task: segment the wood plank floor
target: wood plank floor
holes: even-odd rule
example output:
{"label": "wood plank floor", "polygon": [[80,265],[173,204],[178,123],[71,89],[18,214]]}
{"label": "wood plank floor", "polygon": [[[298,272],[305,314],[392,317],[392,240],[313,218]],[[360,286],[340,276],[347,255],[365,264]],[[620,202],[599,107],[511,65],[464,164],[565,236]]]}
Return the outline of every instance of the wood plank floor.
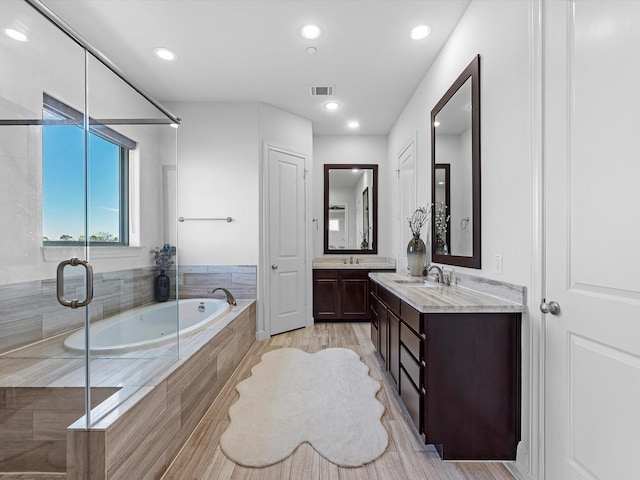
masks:
{"label": "wood plank floor", "polygon": [[[369,336],[369,323],[318,323],[313,326],[279,335],[264,341],[256,342],[220,394],[164,476],[162,480],[272,480],[421,480],[515,480],[502,463],[442,462],[433,446],[425,446],[405,416],[392,386],[383,373]],[[235,464],[222,453],[219,444],[219,439],[229,423],[227,412],[229,407],[239,398],[234,385],[249,376],[251,368],[259,362],[262,355],[271,350],[290,347],[310,352],[332,347],[343,347],[353,349],[370,368],[370,375],[383,384],[376,398],[386,406],[382,421],[389,435],[389,444],[384,454],[372,463],[356,468],[341,468],[325,460],[308,444],[302,444],[291,456],[279,463],[266,468],[248,468]]]}

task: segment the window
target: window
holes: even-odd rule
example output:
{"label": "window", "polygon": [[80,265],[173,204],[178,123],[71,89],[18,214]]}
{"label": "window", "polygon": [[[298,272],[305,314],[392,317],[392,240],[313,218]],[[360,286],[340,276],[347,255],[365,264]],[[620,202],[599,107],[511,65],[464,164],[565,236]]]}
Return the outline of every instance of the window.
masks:
{"label": "window", "polygon": [[83,114],[44,93],[43,110],[43,166],[42,170],[43,208],[43,245],[62,245],[92,243],[108,245],[128,245],[128,202],[129,196],[128,177],[129,151],[136,148],[136,143],[117,132],[91,119],[87,141],[87,161],[85,166],[85,152]]}

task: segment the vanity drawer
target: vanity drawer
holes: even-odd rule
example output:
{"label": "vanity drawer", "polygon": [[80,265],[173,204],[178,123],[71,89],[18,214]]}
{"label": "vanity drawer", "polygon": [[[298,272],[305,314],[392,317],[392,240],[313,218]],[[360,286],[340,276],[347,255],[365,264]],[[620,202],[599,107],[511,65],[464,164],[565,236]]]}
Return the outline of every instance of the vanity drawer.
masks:
{"label": "vanity drawer", "polygon": [[376,326],[377,329],[379,325],[379,316],[377,311],[377,307],[375,310],[373,307],[373,305],[370,306],[371,314],[371,323]]}
{"label": "vanity drawer", "polygon": [[378,293],[379,288],[379,284],[374,281],[370,279],[369,282],[369,288],[372,295],[377,295]]}
{"label": "vanity drawer", "polygon": [[403,301],[400,301],[400,315],[403,321],[409,325],[416,333],[420,334],[424,334],[424,324],[423,319],[420,313],[415,309]]}
{"label": "vanity drawer", "polygon": [[392,311],[397,315],[400,316],[400,300],[397,296],[386,289],[380,286],[379,291],[379,297],[389,308]]}
{"label": "vanity drawer", "polygon": [[404,370],[400,368],[400,396],[413,422],[420,433],[424,432],[423,431],[421,417],[422,396],[419,390],[415,388],[411,381]]}
{"label": "vanity drawer", "polygon": [[340,278],[353,279],[367,279],[367,287],[368,285],[368,277],[369,271],[364,269],[341,269],[343,270],[338,270]]}
{"label": "vanity drawer", "polygon": [[338,277],[338,270],[332,269],[316,269],[313,271],[313,275],[314,279],[337,279]]}
{"label": "vanity drawer", "polygon": [[373,344],[377,351],[379,348],[378,327],[377,322],[377,318],[375,322],[372,321],[370,325],[370,329],[371,329],[370,333],[371,339]]}
{"label": "vanity drawer", "polygon": [[421,380],[422,376],[422,369],[419,363],[413,357],[402,344],[400,351],[400,362],[402,367],[410,378],[414,384],[416,386],[420,387],[422,384]]}
{"label": "vanity drawer", "polygon": [[371,310],[377,314],[378,312],[379,314],[379,307],[378,300],[377,296],[372,293],[370,293],[370,306]]}
{"label": "vanity drawer", "polygon": [[417,361],[423,358],[422,339],[413,332],[405,323],[401,323],[400,330],[400,340]]}

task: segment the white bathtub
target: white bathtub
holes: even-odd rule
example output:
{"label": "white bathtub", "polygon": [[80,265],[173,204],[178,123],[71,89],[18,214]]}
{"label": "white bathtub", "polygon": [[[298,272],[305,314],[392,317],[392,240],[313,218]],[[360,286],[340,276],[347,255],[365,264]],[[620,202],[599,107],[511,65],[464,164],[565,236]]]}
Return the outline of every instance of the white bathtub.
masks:
{"label": "white bathtub", "polygon": [[[90,352],[96,354],[106,354],[119,353],[156,346],[177,341],[176,328],[176,300],[134,309],[91,324],[90,329]],[[186,336],[214,323],[221,318],[230,310],[230,306],[225,300],[211,299],[184,299],[179,301],[179,336]],[[85,352],[85,329],[81,328],[70,335],[64,341],[64,348],[69,351],[77,353]]]}

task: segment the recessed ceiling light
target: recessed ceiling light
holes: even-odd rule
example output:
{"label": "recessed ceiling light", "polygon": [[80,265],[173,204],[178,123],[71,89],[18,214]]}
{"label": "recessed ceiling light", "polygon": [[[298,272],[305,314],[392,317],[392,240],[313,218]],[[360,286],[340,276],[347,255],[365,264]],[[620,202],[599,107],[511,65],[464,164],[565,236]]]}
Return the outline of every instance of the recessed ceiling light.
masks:
{"label": "recessed ceiling light", "polygon": [[431,27],[427,25],[422,25],[414,27],[411,31],[410,36],[410,37],[415,40],[421,40],[425,38],[430,35],[431,31]]}
{"label": "recessed ceiling light", "polygon": [[440,122],[438,121],[434,121],[434,127],[438,127],[440,124]]}
{"label": "recessed ceiling light", "polygon": [[306,51],[309,55],[313,55],[317,53],[317,48],[313,47],[308,47],[306,50]]}
{"label": "recessed ceiling light", "polygon": [[337,102],[333,101],[332,102],[328,102],[324,104],[324,108],[328,110],[335,110],[339,108],[340,106],[341,105]]}
{"label": "recessed ceiling light", "polygon": [[27,42],[28,41],[28,37],[23,33],[14,29],[8,28],[4,30],[4,31],[7,36],[17,41],[23,42]]}
{"label": "recessed ceiling light", "polygon": [[358,121],[351,121],[349,122],[348,123],[348,127],[354,129],[359,127],[360,125]]}
{"label": "recessed ceiling light", "polygon": [[177,57],[176,53],[169,49],[167,48],[161,47],[154,49],[154,51],[155,55],[160,58],[164,60],[171,61],[175,60]]}
{"label": "recessed ceiling light", "polygon": [[301,30],[301,34],[304,38],[309,39],[314,39],[318,38],[321,34],[321,30],[318,26],[311,24],[307,25],[305,25]]}

